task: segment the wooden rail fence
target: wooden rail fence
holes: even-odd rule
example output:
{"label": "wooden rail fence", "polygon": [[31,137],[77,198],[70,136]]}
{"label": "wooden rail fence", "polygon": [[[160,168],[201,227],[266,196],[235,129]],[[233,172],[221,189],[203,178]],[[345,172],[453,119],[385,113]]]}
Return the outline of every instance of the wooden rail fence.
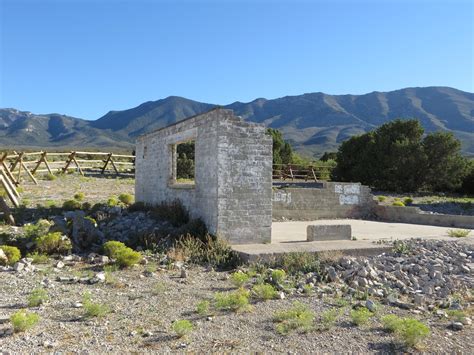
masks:
{"label": "wooden rail fence", "polygon": [[307,181],[310,180],[316,182],[321,181],[325,181],[330,180],[331,174],[334,168],[330,166],[318,164],[307,165],[285,164],[273,164],[273,180],[303,180]]}

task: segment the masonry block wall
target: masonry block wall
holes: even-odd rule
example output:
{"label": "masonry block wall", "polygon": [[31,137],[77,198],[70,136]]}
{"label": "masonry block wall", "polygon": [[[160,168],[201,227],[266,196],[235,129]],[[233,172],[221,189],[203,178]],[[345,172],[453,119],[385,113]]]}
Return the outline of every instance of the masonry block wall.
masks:
{"label": "masonry block wall", "polygon": [[375,205],[370,188],[357,183],[324,182],[322,188],[286,188],[274,189],[272,197],[273,205],[273,217],[276,219],[309,220],[332,218],[363,218],[372,214]]}
{"label": "masonry block wall", "polygon": [[[193,218],[202,218],[211,233],[219,235],[234,244],[270,242],[271,236],[272,210],[272,138],[266,134],[263,126],[242,121],[229,110],[216,109],[207,113],[198,115],[138,138],[136,145],[136,183],[135,188],[136,200],[151,205],[178,200],[187,208]],[[172,175],[174,162],[173,153],[176,145],[191,140],[195,141],[195,185],[177,184]]]}

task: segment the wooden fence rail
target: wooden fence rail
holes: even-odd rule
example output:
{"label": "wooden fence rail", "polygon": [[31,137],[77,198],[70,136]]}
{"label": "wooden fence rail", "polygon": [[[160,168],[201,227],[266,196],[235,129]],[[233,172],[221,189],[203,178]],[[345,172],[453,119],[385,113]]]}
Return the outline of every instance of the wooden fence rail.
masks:
{"label": "wooden fence rail", "polygon": [[304,180],[306,181],[311,180],[316,182],[324,180],[330,180],[332,171],[334,167],[325,165],[317,164],[307,165],[285,164],[273,164],[273,180]]}
{"label": "wooden fence rail", "polygon": [[13,154],[3,153],[0,157],[0,167],[12,183],[17,186],[21,183],[24,172],[33,183],[38,184],[35,175],[38,173],[47,173],[53,175],[59,173],[65,173],[71,170],[75,170],[83,176],[86,170],[91,172],[95,171],[101,174],[108,172],[112,172],[118,175],[134,173],[134,169],[135,155],[116,154],[109,152],[84,152],[80,151],[62,152],[18,152],[14,151]]}

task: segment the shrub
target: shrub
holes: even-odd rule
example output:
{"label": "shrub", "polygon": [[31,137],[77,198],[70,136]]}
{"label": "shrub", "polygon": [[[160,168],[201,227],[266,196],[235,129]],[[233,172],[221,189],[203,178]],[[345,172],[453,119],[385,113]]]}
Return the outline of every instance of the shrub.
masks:
{"label": "shrub", "polygon": [[406,243],[402,241],[395,241],[394,243],[393,252],[397,254],[404,255],[408,254],[410,251],[410,246]]}
{"label": "shrub", "polygon": [[377,197],[377,198],[379,202],[383,202],[388,198],[385,196],[381,195]]}
{"label": "shrub", "polygon": [[236,312],[242,312],[250,310],[249,297],[249,291],[242,288],[238,290],[233,292],[219,292],[214,295],[215,307],[220,310],[230,310]]}
{"label": "shrub", "polygon": [[124,243],[117,241],[109,241],[105,243],[104,242],[103,247],[104,253],[111,258],[115,259],[118,254],[119,251],[127,247]]}
{"label": "shrub", "polygon": [[36,239],[36,247],[38,252],[41,253],[50,255],[53,254],[66,254],[71,251],[72,247],[70,240],[67,237],[63,238],[60,232],[55,232],[53,233],[49,233]]}
{"label": "shrub", "polygon": [[271,276],[273,282],[278,284],[284,281],[286,277],[286,273],[284,270],[276,269],[278,270],[273,270]]}
{"label": "shrub", "polygon": [[331,309],[324,311],[321,315],[321,328],[325,330],[327,330],[333,327],[338,319],[341,315],[341,310],[336,308],[331,308]]}
{"label": "shrub", "polygon": [[381,320],[384,330],[385,330],[390,333],[395,333],[400,327],[402,320],[401,318],[395,315],[390,314],[382,317]]}
{"label": "shrub", "polygon": [[304,273],[315,272],[320,273],[320,263],[317,255],[312,253],[304,252],[292,252],[286,254],[279,259],[276,264],[278,266],[289,274],[294,274],[300,272]]}
{"label": "shrub", "polygon": [[85,196],[86,195],[82,192],[77,192],[74,196],[74,200],[75,200],[80,202],[84,200]]}
{"label": "shrub", "polygon": [[38,323],[39,319],[40,318],[38,314],[30,312],[28,312],[25,310],[20,310],[16,312],[10,317],[10,322],[11,322],[15,333],[16,332],[22,332],[33,327],[34,325]]}
{"label": "shrub", "polygon": [[247,283],[250,278],[250,277],[248,274],[241,271],[238,271],[231,274],[230,277],[231,282],[237,287],[239,288],[243,286],[246,282]]}
{"label": "shrub", "polygon": [[414,200],[413,199],[413,198],[408,197],[403,200],[404,205],[412,205]]}
{"label": "shrub", "polygon": [[24,226],[24,230],[25,236],[29,239],[33,240],[48,233],[48,232],[51,227],[51,223],[47,220],[43,219],[41,219],[36,222],[36,224],[27,224]]}
{"label": "shrub", "polygon": [[48,255],[39,253],[40,252],[36,251],[35,252],[27,254],[27,257],[32,259],[32,263],[35,264],[44,264],[48,263],[49,259]]}
{"label": "shrub", "polygon": [[405,207],[405,204],[401,201],[394,201],[392,204],[392,206],[403,207]]}
{"label": "shrub", "polygon": [[274,321],[278,323],[276,327],[277,332],[281,334],[287,334],[291,331],[295,330],[306,331],[310,330],[313,326],[314,319],[315,317],[313,312],[305,305],[296,301],[289,310],[285,311],[279,311],[274,314]]}
{"label": "shrub", "polygon": [[369,320],[373,315],[374,314],[367,309],[368,308],[361,308],[363,307],[350,311],[350,316],[353,323],[358,326],[367,324]]}
{"label": "shrub", "polygon": [[17,247],[11,246],[2,245],[1,247],[0,245],[0,249],[2,249],[6,256],[8,260],[8,262],[7,260],[8,265],[12,265],[19,261],[21,257],[21,253],[19,249]]}
{"label": "shrub", "polygon": [[46,175],[45,178],[47,180],[52,181],[56,180],[57,177],[54,175],[50,173]]}
{"label": "shrub", "polygon": [[156,218],[169,221],[173,226],[178,227],[185,224],[189,222],[189,213],[181,203],[179,200],[176,200],[172,202],[165,202],[158,205],[152,209],[152,216]]}
{"label": "shrub", "polygon": [[109,207],[113,207],[117,206],[119,202],[117,198],[113,197],[112,197],[107,200],[107,206]]}
{"label": "shrub", "polygon": [[142,258],[142,255],[138,252],[131,249],[131,248],[126,247],[123,249],[119,250],[119,251],[115,258],[118,265],[122,267],[129,267],[134,265],[140,262]]}
{"label": "shrub", "polygon": [[93,317],[101,318],[102,317],[109,313],[110,313],[110,309],[107,305],[99,303],[96,303],[92,302],[91,298],[91,294],[87,291],[83,296],[83,300],[84,316],[88,318]]}
{"label": "shrub", "polygon": [[278,297],[278,293],[277,291],[272,285],[263,283],[265,284],[257,284],[252,287],[252,293],[254,297],[258,299],[265,300],[274,299]]}
{"label": "shrub", "polygon": [[28,306],[31,307],[37,307],[42,304],[46,302],[49,299],[48,294],[46,290],[42,288],[38,288],[33,290],[30,294],[28,298]]}
{"label": "shrub", "polygon": [[75,200],[68,200],[63,203],[62,208],[65,210],[71,211],[73,210],[77,210],[81,209],[81,204],[79,201]]}
{"label": "shrub", "polygon": [[204,316],[209,314],[210,304],[210,302],[206,300],[203,300],[198,303],[196,307],[196,312],[201,315]]}
{"label": "shrub", "polygon": [[470,230],[458,229],[454,230],[448,230],[448,234],[450,237],[461,238],[467,237],[470,233]]}
{"label": "shrub", "polygon": [[125,193],[121,193],[118,198],[120,202],[121,202],[124,204],[129,206],[133,204],[134,200],[134,196],[130,194]]}
{"label": "shrub", "polygon": [[173,331],[177,334],[178,337],[183,337],[190,333],[194,328],[192,323],[188,320],[178,320],[174,322],[173,321],[172,327]]}
{"label": "shrub", "polygon": [[460,310],[448,310],[447,313],[449,317],[454,319],[457,322],[464,322],[466,317],[466,313],[464,311]]}
{"label": "shrub", "polygon": [[405,345],[409,347],[416,347],[422,341],[430,335],[430,330],[428,326],[421,322],[415,319],[411,318],[404,318],[396,332]]}

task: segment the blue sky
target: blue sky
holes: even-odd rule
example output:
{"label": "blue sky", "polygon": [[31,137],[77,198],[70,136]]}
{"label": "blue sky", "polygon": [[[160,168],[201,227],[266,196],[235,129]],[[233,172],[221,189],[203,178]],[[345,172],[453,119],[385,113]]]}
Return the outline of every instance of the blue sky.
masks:
{"label": "blue sky", "polygon": [[0,107],[12,107],[37,113],[57,112],[88,119],[96,119],[110,110],[128,109],[146,101],[177,95],[200,101],[224,105],[236,101],[247,102],[259,97],[271,98],[320,91],[332,94],[359,94],[375,91],[387,91],[410,86],[448,86],[474,92],[473,0],[387,0],[267,1],[263,0],[243,1],[217,0],[213,1],[89,0],[0,0]]}

